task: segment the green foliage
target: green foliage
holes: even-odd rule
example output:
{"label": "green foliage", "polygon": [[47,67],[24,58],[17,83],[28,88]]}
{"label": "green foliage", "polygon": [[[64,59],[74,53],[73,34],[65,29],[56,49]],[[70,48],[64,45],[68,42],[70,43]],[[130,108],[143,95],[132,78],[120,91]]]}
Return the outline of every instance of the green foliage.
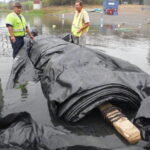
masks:
{"label": "green foliage", "polygon": [[8,8],[8,4],[6,3],[0,3],[0,9],[7,9]]}
{"label": "green foliage", "polygon": [[[62,5],[60,6],[65,5],[74,5],[76,0],[40,0],[42,1],[42,5],[43,7],[47,7],[56,5],[57,6]],[[33,8],[33,1],[35,0],[28,0],[30,1],[22,0],[14,0],[16,1],[20,1],[22,3],[24,10],[32,10]],[[104,0],[82,0],[83,2],[83,4],[87,4],[92,5],[96,4],[101,5],[103,1]],[[7,10],[8,8],[8,3],[0,3],[0,10],[4,9]]]}
{"label": "green foliage", "polygon": [[89,0],[82,0],[84,4],[100,4],[101,5],[103,1],[104,0],[91,0],[93,1]]}
{"label": "green foliage", "polygon": [[42,15],[46,13],[42,10],[29,10],[31,11],[23,12],[24,15],[34,15],[32,16],[37,15],[39,15],[37,16]]}
{"label": "green foliage", "polygon": [[[55,5],[74,5],[74,4],[76,0],[42,0],[43,6],[48,7],[46,6]],[[102,4],[103,0],[82,0],[84,4]]]}
{"label": "green foliage", "polygon": [[24,10],[29,10],[33,9],[33,1],[24,1],[26,2],[22,2],[22,3]]}
{"label": "green foliage", "polygon": [[0,13],[7,13],[7,14],[11,12],[11,10],[4,9],[0,9]]}
{"label": "green foliage", "polygon": [[52,5],[54,0],[42,0],[42,5],[43,7],[47,7],[51,5]]}
{"label": "green foliage", "polygon": [[25,84],[21,84],[17,87],[15,88],[17,89],[21,89],[25,88],[28,84],[28,82],[23,83]]}

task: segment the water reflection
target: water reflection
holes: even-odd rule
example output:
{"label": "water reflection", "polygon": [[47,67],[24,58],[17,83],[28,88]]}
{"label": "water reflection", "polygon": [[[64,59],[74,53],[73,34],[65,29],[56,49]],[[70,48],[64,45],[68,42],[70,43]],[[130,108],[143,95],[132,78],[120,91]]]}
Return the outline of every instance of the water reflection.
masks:
{"label": "water reflection", "polygon": [[[3,91],[2,91],[1,79],[0,79],[0,114],[1,114],[1,111],[2,111],[3,105],[4,104],[4,101],[3,101]],[[1,115],[0,115],[1,116]]]}
{"label": "water reflection", "polygon": [[38,17],[34,17],[33,20],[34,27],[36,27],[40,35],[41,34],[43,33],[42,30],[44,28],[42,22],[42,20]]}
{"label": "water reflection", "polygon": [[[94,25],[94,22],[91,26],[86,38],[86,46],[96,49],[100,50],[106,53],[119,58],[124,59],[136,65],[137,65],[145,71],[149,73],[150,73],[150,65],[149,61],[150,57],[149,52],[150,47],[149,43],[150,33],[150,24],[148,24],[144,25],[140,24],[136,26],[128,26],[124,23],[120,24],[104,24],[104,21],[102,16],[99,22],[101,22],[97,25]],[[67,18],[66,15],[62,14],[63,15],[56,15],[48,14],[44,16],[25,16],[29,26],[32,27],[36,27],[40,35],[41,34],[62,35],[62,34],[71,32],[70,31],[72,19],[71,21],[71,18]],[[10,57],[11,55],[11,46],[6,42],[3,42],[9,40],[10,39],[2,40],[3,35],[2,37],[1,35],[0,40],[0,41],[4,41],[0,43],[0,47],[2,47],[2,49],[0,49],[0,55],[8,56],[8,53]],[[2,16],[4,17],[0,17],[0,26],[4,25],[4,21],[5,15]],[[135,59],[135,56],[141,60],[139,64],[138,59]],[[6,43],[4,44],[2,46],[2,43]]]}
{"label": "water reflection", "polygon": [[12,50],[9,38],[7,34],[7,30],[6,27],[1,27],[0,25],[0,55],[7,56],[9,56],[11,50]]}
{"label": "water reflection", "polygon": [[[70,31],[70,28],[71,22],[67,20],[65,20],[64,16],[60,15],[62,16],[49,14],[42,17],[38,16],[34,17],[36,16],[31,16],[30,19],[27,15],[26,17],[28,21],[29,23],[30,21],[30,26],[33,27],[37,27],[38,30],[40,34],[50,34],[59,35],[64,33]],[[55,27],[57,28],[53,28],[53,25],[57,26]]]}
{"label": "water reflection", "polygon": [[150,66],[150,40],[149,42],[149,49],[148,53],[147,60]]}

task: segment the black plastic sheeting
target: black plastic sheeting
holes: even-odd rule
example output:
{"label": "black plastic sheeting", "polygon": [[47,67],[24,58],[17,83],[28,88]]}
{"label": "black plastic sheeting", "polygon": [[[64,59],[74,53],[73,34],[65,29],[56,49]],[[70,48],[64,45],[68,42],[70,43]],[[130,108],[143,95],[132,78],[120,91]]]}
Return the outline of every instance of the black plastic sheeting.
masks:
{"label": "black plastic sheeting", "polygon": [[[12,70],[8,84],[8,88],[14,87],[20,83],[28,81],[40,81],[43,93],[47,99],[50,117],[52,121],[50,125],[46,126],[35,121],[32,117],[32,113],[27,112],[13,113],[6,116],[0,120],[0,149],[38,149],[43,150],[52,149],[82,150],[86,149],[99,150],[150,150],[150,89],[150,76],[137,67],[127,62],[107,55],[99,51],[81,47],[52,36],[38,36],[35,41],[25,40],[25,44],[14,61]],[[142,139],[140,142],[132,146],[125,143],[121,145],[117,140],[121,137],[108,139],[103,135],[114,134],[114,132],[103,120],[101,116],[96,109],[98,106],[106,101],[110,102],[121,108],[126,115],[130,118],[141,131]],[[107,145],[103,144],[107,140]],[[114,141],[117,145],[112,145]]]}
{"label": "black plastic sheeting", "polygon": [[0,101],[4,100],[3,99],[3,94],[1,84],[1,78],[0,81]]}

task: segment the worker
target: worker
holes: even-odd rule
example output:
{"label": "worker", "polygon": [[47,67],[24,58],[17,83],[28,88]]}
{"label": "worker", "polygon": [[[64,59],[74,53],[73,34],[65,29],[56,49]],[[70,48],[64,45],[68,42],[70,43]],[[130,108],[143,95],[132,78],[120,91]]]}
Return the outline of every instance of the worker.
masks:
{"label": "worker", "polygon": [[24,38],[26,34],[26,32],[33,41],[34,39],[34,38],[29,29],[27,25],[26,21],[24,17],[21,13],[22,11],[22,7],[21,3],[17,2],[15,2],[13,6],[13,12],[7,15],[6,20],[6,27],[8,28],[8,32],[10,39],[13,50],[13,57],[14,59],[21,48],[24,44]]}
{"label": "worker", "polygon": [[90,22],[89,16],[87,12],[87,10],[86,12],[84,8],[83,10],[83,2],[81,0],[77,0],[75,3],[75,7],[76,11],[74,17],[71,29],[72,36],[73,38],[73,42],[76,44],[83,46],[85,44],[86,36],[87,31],[88,33]]}

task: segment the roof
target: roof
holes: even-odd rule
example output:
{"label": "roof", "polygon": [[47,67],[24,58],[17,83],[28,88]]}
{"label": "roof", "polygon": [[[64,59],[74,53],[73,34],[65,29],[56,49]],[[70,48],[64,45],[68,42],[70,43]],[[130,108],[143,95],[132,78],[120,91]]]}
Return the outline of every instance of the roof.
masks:
{"label": "roof", "polygon": [[41,2],[41,0],[34,0],[34,4],[40,4]]}

